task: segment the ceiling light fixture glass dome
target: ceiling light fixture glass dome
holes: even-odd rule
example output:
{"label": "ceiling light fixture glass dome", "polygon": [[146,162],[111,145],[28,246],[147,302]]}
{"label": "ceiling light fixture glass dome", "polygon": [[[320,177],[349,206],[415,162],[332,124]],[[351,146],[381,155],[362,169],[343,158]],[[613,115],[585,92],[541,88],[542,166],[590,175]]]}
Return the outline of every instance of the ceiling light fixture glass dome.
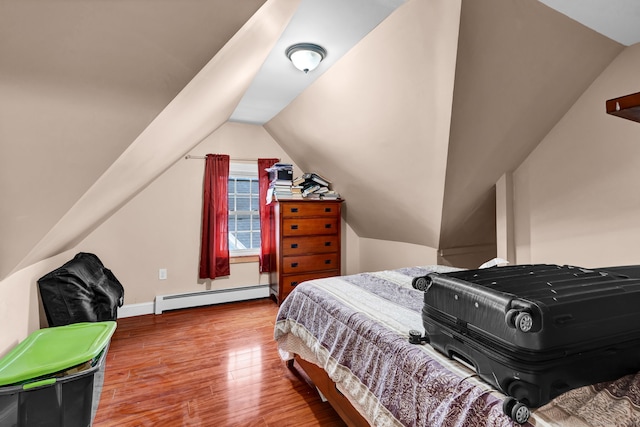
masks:
{"label": "ceiling light fixture glass dome", "polygon": [[286,55],[291,61],[296,68],[306,73],[315,69],[326,56],[326,50],[319,45],[308,43],[299,43],[291,46],[286,49]]}

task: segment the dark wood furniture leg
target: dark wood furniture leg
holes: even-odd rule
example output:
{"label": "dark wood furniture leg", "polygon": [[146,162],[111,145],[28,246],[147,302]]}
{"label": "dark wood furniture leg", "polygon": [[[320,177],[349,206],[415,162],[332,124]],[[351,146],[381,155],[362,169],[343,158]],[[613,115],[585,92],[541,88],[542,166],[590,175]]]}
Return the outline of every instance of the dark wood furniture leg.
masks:
{"label": "dark wood furniture leg", "polygon": [[337,389],[336,384],[332,381],[324,370],[316,365],[306,361],[296,354],[293,359],[286,361],[288,369],[294,368],[294,360],[303,371],[304,371],[346,424],[350,427],[369,427],[370,425],[360,413],[356,411],[347,398]]}

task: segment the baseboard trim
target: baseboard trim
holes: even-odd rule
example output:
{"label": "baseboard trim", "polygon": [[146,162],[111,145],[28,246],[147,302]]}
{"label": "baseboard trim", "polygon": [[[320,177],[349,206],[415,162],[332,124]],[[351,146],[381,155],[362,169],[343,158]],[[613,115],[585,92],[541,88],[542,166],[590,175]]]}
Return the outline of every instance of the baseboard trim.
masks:
{"label": "baseboard trim", "polygon": [[147,303],[130,304],[124,305],[118,309],[117,317],[120,318],[133,317],[142,315],[153,314],[154,312],[154,302],[145,302]]}
{"label": "baseboard trim", "polygon": [[200,306],[265,298],[269,298],[269,284],[245,287],[214,290],[156,296],[155,302],[149,302],[124,305],[118,309],[117,318],[122,318],[153,314],[161,314],[165,311],[177,309],[196,307]]}
{"label": "baseboard trim", "polygon": [[222,303],[256,299],[269,297],[269,284],[244,287],[204,291],[178,294],[156,296],[155,301],[155,314],[160,314],[164,311],[169,310],[202,306]]}

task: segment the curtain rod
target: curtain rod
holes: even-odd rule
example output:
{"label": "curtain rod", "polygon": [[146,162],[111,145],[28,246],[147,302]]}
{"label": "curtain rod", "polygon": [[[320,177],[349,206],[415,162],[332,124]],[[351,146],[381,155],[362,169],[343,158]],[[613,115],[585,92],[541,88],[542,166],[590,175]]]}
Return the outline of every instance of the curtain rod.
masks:
{"label": "curtain rod", "polygon": [[[230,158],[231,161],[236,161],[253,162],[257,162],[258,159],[238,158]],[[206,156],[205,156],[186,155],[185,158],[186,160],[197,159],[199,160],[206,159]]]}

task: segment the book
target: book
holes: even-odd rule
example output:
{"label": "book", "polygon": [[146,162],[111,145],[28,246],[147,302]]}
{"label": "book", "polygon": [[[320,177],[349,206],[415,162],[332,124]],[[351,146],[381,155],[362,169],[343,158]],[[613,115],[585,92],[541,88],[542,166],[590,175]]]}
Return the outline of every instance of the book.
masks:
{"label": "book", "polygon": [[312,187],[314,187],[320,185],[313,181],[307,181],[301,185],[302,189],[305,190]]}
{"label": "book", "polygon": [[340,199],[340,194],[339,194],[334,191],[331,191],[321,194],[322,199],[329,200],[336,200]]}
{"label": "book", "polygon": [[276,194],[275,196],[275,200],[290,200],[301,199],[303,198],[301,194],[295,194],[291,193],[289,194]]}
{"label": "book", "polygon": [[290,188],[291,186],[291,181],[283,180],[274,180],[270,182],[269,186],[272,187],[285,187]]}
{"label": "book", "polygon": [[331,182],[325,178],[316,173],[306,173],[301,176],[306,180],[309,180],[314,181],[319,184],[327,187],[331,185]]}
{"label": "book", "polygon": [[313,193],[320,188],[320,185],[316,185],[309,186],[305,188],[302,192],[302,195],[305,197]]}

